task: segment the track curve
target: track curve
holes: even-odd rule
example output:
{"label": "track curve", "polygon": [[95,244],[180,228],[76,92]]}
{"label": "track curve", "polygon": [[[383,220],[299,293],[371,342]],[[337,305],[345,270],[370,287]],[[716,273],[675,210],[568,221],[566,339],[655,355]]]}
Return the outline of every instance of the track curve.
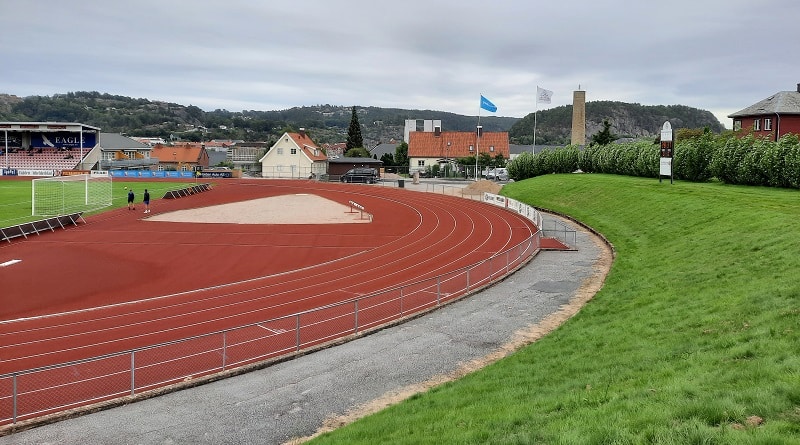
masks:
{"label": "track curve", "polygon": [[343,204],[355,199],[374,216],[370,224],[312,225],[250,225],[153,222],[122,209],[91,217],[85,227],[59,232],[0,247],[0,259],[16,255],[23,260],[12,276],[4,276],[9,303],[0,312],[0,375],[163,343],[329,306],[384,289],[450,273],[486,259],[530,238],[538,229],[523,216],[491,205],[449,196],[389,188],[296,181],[230,181],[217,186],[213,191],[181,200],[159,200],[158,212],[206,206],[294,193],[312,193]]}

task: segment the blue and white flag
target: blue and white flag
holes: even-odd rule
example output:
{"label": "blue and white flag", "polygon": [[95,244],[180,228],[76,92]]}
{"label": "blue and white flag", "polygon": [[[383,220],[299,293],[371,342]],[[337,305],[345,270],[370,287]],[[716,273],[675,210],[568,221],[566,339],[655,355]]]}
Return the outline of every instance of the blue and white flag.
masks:
{"label": "blue and white flag", "polygon": [[480,108],[481,108],[490,112],[496,112],[497,108],[494,104],[482,95],[480,97]]}

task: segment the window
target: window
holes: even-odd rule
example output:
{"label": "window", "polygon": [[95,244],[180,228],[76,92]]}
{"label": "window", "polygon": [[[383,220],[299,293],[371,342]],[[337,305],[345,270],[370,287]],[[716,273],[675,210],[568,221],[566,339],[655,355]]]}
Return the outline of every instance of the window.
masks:
{"label": "window", "polygon": [[420,167],[424,167],[425,165],[425,161],[423,160],[418,160],[417,162],[417,166]]}
{"label": "window", "polygon": [[769,131],[771,131],[772,127],[771,122],[771,118],[765,118],[764,121],[764,130]]}
{"label": "window", "polygon": [[753,127],[753,131],[760,131],[760,119],[756,118],[758,119],[754,119]]}
{"label": "window", "polygon": [[469,151],[472,152],[474,151],[474,146],[472,145],[469,146]]}
{"label": "window", "polygon": [[281,147],[277,147],[277,154],[279,155],[283,155],[283,148]]}
{"label": "window", "polygon": [[733,130],[737,131],[740,130],[741,130],[742,126],[741,120],[734,120],[733,126]]}
{"label": "window", "polygon": [[290,154],[292,155],[296,155],[297,153],[297,149],[295,148],[291,148],[290,150]]}
{"label": "window", "polygon": [[494,152],[495,148],[493,145],[491,145],[489,150],[490,152]]}

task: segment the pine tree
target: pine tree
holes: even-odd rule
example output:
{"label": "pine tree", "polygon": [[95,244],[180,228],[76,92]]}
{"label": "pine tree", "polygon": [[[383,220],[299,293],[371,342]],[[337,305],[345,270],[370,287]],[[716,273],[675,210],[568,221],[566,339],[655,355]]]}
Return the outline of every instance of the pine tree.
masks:
{"label": "pine tree", "polygon": [[620,138],[614,134],[610,131],[611,123],[606,119],[604,119],[603,124],[603,129],[591,137],[590,146],[598,145],[599,146],[604,146],[609,144]]}
{"label": "pine tree", "polygon": [[348,134],[346,142],[346,149],[349,150],[355,148],[360,148],[364,147],[360,124],[358,118],[355,105],[352,108],[352,115],[348,130]]}

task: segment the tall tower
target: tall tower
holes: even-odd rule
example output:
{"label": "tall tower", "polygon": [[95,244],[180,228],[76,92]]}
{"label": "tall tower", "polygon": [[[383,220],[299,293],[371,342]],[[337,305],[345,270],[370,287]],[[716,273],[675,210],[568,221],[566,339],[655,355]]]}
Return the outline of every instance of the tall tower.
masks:
{"label": "tall tower", "polygon": [[571,144],[575,145],[586,146],[586,125],[585,102],[585,91],[581,90],[579,85],[579,89],[573,92],[573,112],[572,121]]}

